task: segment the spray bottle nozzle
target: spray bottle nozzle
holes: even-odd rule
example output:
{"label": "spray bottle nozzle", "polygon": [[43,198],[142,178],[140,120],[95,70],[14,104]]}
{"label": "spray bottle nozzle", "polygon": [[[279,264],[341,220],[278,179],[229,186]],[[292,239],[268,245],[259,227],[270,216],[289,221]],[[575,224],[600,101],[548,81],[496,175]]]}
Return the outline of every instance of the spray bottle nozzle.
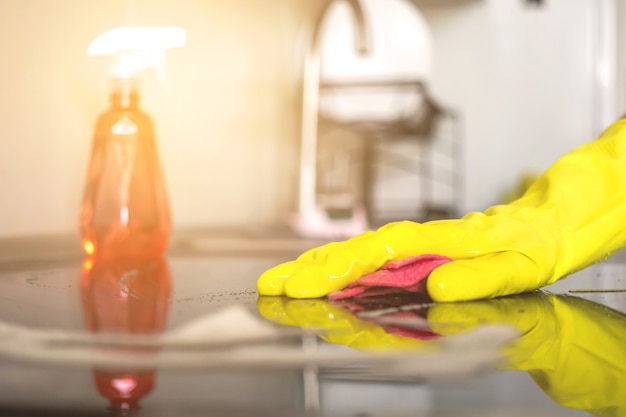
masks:
{"label": "spray bottle nozzle", "polygon": [[163,69],[164,50],[183,46],[186,42],[186,29],[175,27],[140,27],[130,26],[128,27],[119,27],[100,34],[97,38],[92,41],[87,50],[87,55],[96,56],[112,56],[116,57],[112,70],[112,75],[119,78],[128,78],[134,76],[143,69],[156,68],[158,72]]}

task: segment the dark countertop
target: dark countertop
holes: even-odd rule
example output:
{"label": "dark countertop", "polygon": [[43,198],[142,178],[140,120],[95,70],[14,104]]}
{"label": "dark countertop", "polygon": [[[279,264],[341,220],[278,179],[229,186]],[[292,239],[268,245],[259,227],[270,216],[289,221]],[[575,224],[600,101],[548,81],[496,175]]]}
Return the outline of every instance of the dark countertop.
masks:
{"label": "dark countertop", "polygon": [[[419,298],[388,297],[357,304],[334,305],[323,300],[303,301],[271,297],[258,299],[254,281],[267,268],[291,258],[319,242],[296,240],[288,236],[270,239],[246,235],[214,235],[198,237],[188,234],[177,237],[166,260],[140,265],[95,265],[84,262],[75,238],[15,239],[0,241],[0,416],[113,415],[108,397],[128,397],[116,400],[119,408],[138,400],[137,415],[156,416],[410,416],[589,416],[581,407],[610,415],[626,415],[626,379],[626,292],[609,291],[626,289],[626,256],[620,253],[606,261],[579,272],[542,292],[481,302],[431,306]],[[195,338],[197,327],[189,328],[189,323],[227,311],[219,332],[207,332],[206,341],[233,331],[235,339],[215,347]],[[152,334],[137,346],[142,334]]]}

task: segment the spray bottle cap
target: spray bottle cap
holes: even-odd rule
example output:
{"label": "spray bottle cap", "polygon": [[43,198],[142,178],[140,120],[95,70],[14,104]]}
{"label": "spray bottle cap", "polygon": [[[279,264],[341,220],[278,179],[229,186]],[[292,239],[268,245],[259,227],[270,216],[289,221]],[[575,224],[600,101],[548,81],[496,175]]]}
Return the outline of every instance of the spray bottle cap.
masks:
{"label": "spray bottle cap", "polygon": [[115,78],[130,78],[136,76],[141,70],[152,67],[159,71],[163,71],[164,50],[183,46],[186,42],[186,29],[175,27],[144,27],[130,26],[128,27],[119,27],[100,34],[97,38],[92,41],[87,50],[87,55],[94,56],[115,56],[115,60],[111,72]]}

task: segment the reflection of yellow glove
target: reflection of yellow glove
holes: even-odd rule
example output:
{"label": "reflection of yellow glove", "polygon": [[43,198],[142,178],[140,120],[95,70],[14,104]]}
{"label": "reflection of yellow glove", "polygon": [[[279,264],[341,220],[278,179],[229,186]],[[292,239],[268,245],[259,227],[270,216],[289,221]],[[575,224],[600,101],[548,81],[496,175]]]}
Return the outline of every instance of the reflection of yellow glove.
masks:
{"label": "reflection of yellow glove", "polygon": [[605,257],[610,253],[626,245],[626,120],[620,120],[606,130],[598,140],[586,144],[561,158],[537,180],[521,198],[507,205],[494,206],[483,213],[470,213],[461,219],[437,221],[422,224],[407,222],[389,224],[374,232],[368,232],[343,242],[336,242],[308,251],[297,259],[278,266],[265,272],[259,279],[257,285],[259,293],[267,295],[285,295],[298,298],[322,297],[379,268],[387,262],[427,253],[436,253],[456,259],[432,272],[428,280],[428,293],[436,301],[450,301],[476,299],[519,293],[539,288]]}
{"label": "reflection of yellow glove", "polygon": [[[464,303],[452,303],[436,304],[429,309],[428,319],[435,331],[444,334],[468,329],[480,324],[493,323],[507,323],[518,327],[524,334],[508,348],[508,368],[528,371],[538,385],[556,402],[567,407],[585,410],[600,416],[626,416],[626,324],[626,316],[613,310],[576,297],[552,295],[536,292],[519,296]],[[453,328],[436,324],[454,322]],[[460,329],[456,325],[461,322],[466,324]]]}
{"label": "reflection of yellow glove", "polygon": [[300,300],[289,299],[284,297],[266,297],[260,296],[257,301],[257,308],[263,317],[271,321],[284,325],[301,327],[305,329],[320,331],[319,337],[331,343],[343,345],[362,351],[366,351],[413,348],[426,346],[427,342],[420,340],[388,333],[383,327],[373,322],[361,320],[356,317],[348,310],[333,305],[325,300],[316,299]]}

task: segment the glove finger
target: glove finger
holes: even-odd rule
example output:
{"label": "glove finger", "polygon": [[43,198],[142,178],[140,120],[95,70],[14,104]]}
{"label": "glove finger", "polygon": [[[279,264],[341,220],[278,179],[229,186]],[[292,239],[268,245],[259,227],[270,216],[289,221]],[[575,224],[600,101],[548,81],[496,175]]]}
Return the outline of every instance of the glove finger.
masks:
{"label": "glove finger", "polygon": [[[362,261],[353,254],[351,248],[344,242],[335,242],[306,252],[296,260],[286,262],[278,265],[262,273],[257,282],[257,291],[262,295],[287,295],[294,298],[320,298],[333,291],[344,288],[348,283],[370,271],[366,269]],[[378,268],[378,264],[371,266],[372,271]],[[316,251],[322,250],[320,254],[316,256]]]}
{"label": "glove finger", "polygon": [[[345,266],[342,264],[327,264],[309,263],[311,264],[302,265],[292,273],[289,279],[283,281],[283,286],[284,294],[293,298],[319,298],[345,287],[348,283],[362,275],[358,271],[354,272],[351,265]],[[357,260],[350,261],[356,264]],[[354,268],[359,270],[363,268]]]}
{"label": "glove finger", "polygon": [[492,298],[507,295],[516,294],[539,288],[546,280],[540,276],[538,264],[530,258],[518,252],[507,251],[482,256],[475,258],[454,261],[443,265],[433,271],[428,278],[427,287],[430,297],[439,302],[449,302]]}
{"label": "glove finger", "polygon": [[257,280],[257,291],[262,295],[275,296],[284,295],[284,284],[294,272],[296,270],[302,266],[298,261],[289,261],[278,265],[264,272]]}
{"label": "glove finger", "polygon": [[334,291],[345,288],[348,284],[364,275],[377,269],[391,259],[391,254],[385,244],[373,234],[368,233],[343,242],[335,242],[321,247],[315,252],[310,253],[303,259],[296,260],[298,267],[291,270],[291,276],[284,283],[283,292],[290,297],[297,298],[315,298],[322,297]]}
{"label": "glove finger", "polygon": [[[286,281],[290,279],[299,269],[305,269],[314,264],[327,264],[329,255],[333,259],[329,262],[335,265],[338,254],[347,253],[346,248],[350,246],[352,243],[368,237],[373,232],[367,232],[348,241],[337,242],[333,242],[317,247],[311,249],[301,254],[297,259],[280,264],[267,270],[261,275],[257,281],[257,289],[259,294],[275,296],[285,294],[284,286]],[[323,292],[317,298],[327,294]],[[303,296],[297,298],[307,298]],[[307,271],[302,273],[306,275]]]}

